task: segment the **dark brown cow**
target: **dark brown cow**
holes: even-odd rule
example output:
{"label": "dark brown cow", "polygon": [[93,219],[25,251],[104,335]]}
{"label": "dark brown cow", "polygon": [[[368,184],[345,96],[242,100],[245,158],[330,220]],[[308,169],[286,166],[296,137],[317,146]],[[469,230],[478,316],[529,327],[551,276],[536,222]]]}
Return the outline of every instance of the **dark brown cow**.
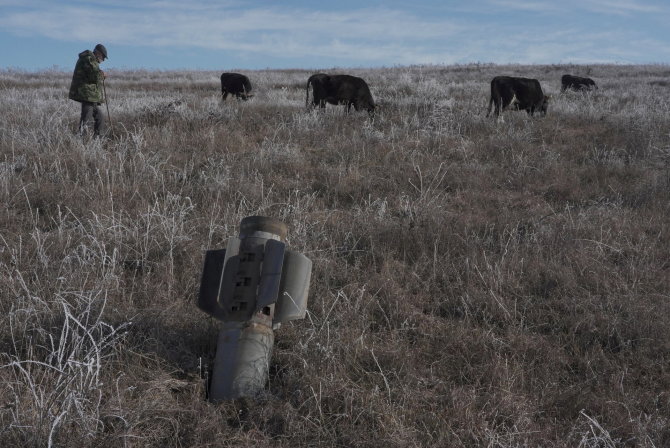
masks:
{"label": "dark brown cow", "polygon": [[581,77],[566,74],[561,77],[561,93],[568,89],[579,91],[594,89],[598,88],[595,82],[591,78]]}
{"label": "dark brown cow", "polygon": [[223,73],[221,76],[221,82],[222,100],[225,101],[228,94],[234,95],[238,99],[246,100],[254,95],[249,93],[252,88],[251,84],[247,76],[237,73]]}
{"label": "dark brown cow", "polygon": [[495,104],[494,114],[498,118],[502,110],[506,108],[511,108],[515,110],[525,110],[530,116],[537,112],[546,115],[548,104],[550,97],[544,94],[538,80],[529,78],[502,76],[497,76],[491,82],[491,95],[488,108],[487,117],[490,115],[492,106]]}
{"label": "dark brown cow", "polygon": [[375,104],[367,83],[361,78],[349,75],[329,75],[321,73],[310,76],[308,80],[306,88],[307,92],[306,103],[309,103],[309,90],[311,85],[313,94],[312,107],[318,106],[324,109],[326,102],[335,105],[344,104],[348,113],[353,104],[355,111],[362,110],[367,110],[370,115],[373,115],[375,110]]}

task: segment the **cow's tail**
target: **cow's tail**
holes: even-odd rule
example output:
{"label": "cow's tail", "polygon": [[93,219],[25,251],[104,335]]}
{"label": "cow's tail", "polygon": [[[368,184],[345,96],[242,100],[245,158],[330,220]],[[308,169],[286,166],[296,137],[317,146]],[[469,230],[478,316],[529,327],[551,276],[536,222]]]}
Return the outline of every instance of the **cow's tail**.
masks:
{"label": "cow's tail", "polygon": [[305,108],[308,108],[309,106],[309,91],[311,80],[312,79],[308,79],[306,86],[306,93]]}
{"label": "cow's tail", "polygon": [[491,95],[488,106],[488,108],[487,112],[486,117],[489,117],[491,112],[492,107],[494,100],[493,95]]}

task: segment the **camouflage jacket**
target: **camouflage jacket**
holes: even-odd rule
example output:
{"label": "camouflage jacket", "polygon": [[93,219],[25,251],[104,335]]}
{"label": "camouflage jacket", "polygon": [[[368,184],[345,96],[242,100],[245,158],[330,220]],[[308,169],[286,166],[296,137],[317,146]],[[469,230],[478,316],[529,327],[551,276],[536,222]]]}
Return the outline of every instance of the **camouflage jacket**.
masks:
{"label": "camouflage jacket", "polygon": [[93,52],[89,50],[80,53],[74,71],[69,93],[69,98],[79,102],[85,102],[100,103],[104,102],[102,82],[102,73],[100,69],[99,64]]}

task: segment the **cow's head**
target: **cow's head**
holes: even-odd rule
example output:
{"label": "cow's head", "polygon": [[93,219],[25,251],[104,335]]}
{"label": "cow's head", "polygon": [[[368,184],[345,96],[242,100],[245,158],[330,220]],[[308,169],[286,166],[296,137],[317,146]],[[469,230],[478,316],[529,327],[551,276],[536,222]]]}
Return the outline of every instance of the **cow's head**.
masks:
{"label": "cow's head", "polygon": [[542,103],[540,109],[540,113],[541,111],[542,115],[546,115],[548,108],[549,101],[551,100],[551,95],[544,95]]}
{"label": "cow's head", "polygon": [[371,117],[374,117],[376,107],[373,99],[371,98],[364,98],[358,103],[358,107],[361,109],[366,110]]}

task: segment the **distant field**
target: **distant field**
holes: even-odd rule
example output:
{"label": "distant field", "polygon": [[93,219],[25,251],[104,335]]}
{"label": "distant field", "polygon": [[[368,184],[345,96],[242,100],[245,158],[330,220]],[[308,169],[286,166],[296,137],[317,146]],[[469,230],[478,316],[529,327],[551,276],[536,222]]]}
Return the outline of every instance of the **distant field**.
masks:
{"label": "distant field", "polygon": [[[220,101],[219,72],[108,71],[107,87],[113,130],[107,140],[83,140],[75,134],[80,105],[67,99],[71,72],[0,70],[0,446],[151,447],[563,447],[670,447],[670,66],[519,66],[465,65],[324,71],[365,77],[380,108],[373,121],[364,113],[344,114],[342,106],[314,112],[305,110],[305,81],[312,72],[297,70],[250,71],[255,97],[248,102]],[[308,317],[278,330],[267,393],[257,399],[213,405],[205,401],[204,373],[214,354],[218,326],[195,306],[205,249],[223,248],[244,216],[272,215],[289,225],[289,245],[314,261]],[[491,78],[503,74],[537,78],[552,97],[547,117],[530,117],[522,112],[504,112],[504,123],[485,117]],[[559,93],[563,73],[592,77],[601,88],[593,93]]]}

